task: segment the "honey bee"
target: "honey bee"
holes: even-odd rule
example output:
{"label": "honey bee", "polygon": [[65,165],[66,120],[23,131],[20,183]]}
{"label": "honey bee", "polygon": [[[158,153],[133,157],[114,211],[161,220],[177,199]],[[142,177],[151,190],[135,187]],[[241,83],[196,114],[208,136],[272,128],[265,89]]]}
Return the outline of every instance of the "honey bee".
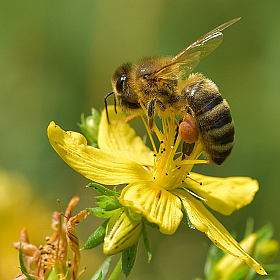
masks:
{"label": "honey bee", "polygon": [[167,116],[172,112],[183,116],[187,116],[180,125],[183,132],[182,137],[184,141],[183,125],[188,124],[193,117],[204,150],[215,164],[219,165],[223,163],[230,153],[234,144],[234,127],[228,103],[221,96],[217,87],[214,82],[204,76],[200,73],[191,73],[200,60],[212,52],[221,44],[223,36],[222,31],[240,19],[236,18],[219,26],[201,37],[174,57],[146,58],[135,64],[127,63],[120,66],[115,72],[112,78],[112,83],[113,91],[105,96],[105,109],[107,106],[107,97],[112,94],[115,94],[115,100],[124,112],[136,116],[147,114],[149,128],[153,131],[154,119],[155,114],[162,116]]}

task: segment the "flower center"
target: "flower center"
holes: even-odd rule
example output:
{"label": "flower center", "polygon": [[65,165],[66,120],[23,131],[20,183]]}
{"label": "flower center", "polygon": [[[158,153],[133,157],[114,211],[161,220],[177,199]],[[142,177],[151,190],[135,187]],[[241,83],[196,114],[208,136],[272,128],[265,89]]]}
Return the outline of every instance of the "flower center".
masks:
{"label": "flower center", "polygon": [[[202,146],[199,140],[195,142],[191,152],[188,156],[182,154],[181,148],[182,146],[182,140],[178,132],[178,128],[179,124],[173,112],[167,117],[160,118],[161,122],[161,129],[155,123],[153,129],[155,133],[155,137],[153,138],[145,120],[142,116],[142,118],[153,146],[155,159],[152,174],[153,179],[156,184],[162,188],[169,190],[175,189],[181,186],[182,182],[186,179],[194,164],[203,163],[208,163],[209,161],[196,159],[200,156],[202,150]],[[155,145],[157,141],[160,145]]]}

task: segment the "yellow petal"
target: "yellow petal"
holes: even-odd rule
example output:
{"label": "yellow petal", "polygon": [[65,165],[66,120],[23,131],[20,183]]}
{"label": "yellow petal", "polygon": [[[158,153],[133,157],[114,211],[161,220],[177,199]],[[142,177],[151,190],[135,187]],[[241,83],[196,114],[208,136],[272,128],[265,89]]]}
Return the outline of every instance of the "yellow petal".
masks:
{"label": "yellow petal", "polygon": [[[234,256],[230,255],[226,254],[228,255],[225,255],[219,260],[215,266],[215,271],[216,279],[222,280],[226,280],[229,279],[232,274],[236,272],[244,266],[244,262],[240,259],[234,257]],[[256,233],[253,233],[246,238],[240,242],[240,246],[249,254],[251,254],[252,253],[256,243],[257,239],[258,238]]]}
{"label": "yellow petal", "polygon": [[136,135],[135,131],[129,124],[125,122],[125,116],[118,107],[117,115],[114,110],[114,106],[108,106],[109,119],[111,125],[109,125],[106,114],[105,110],[102,112],[100,124],[99,128],[98,141],[99,148],[104,151],[107,151],[119,156],[127,158],[136,162],[142,165],[147,165],[152,166],[154,162],[153,152],[145,145],[140,137]]}
{"label": "yellow petal", "polygon": [[257,181],[247,177],[237,177],[219,178],[200,175],[201,174],[191,173],[190,177],[195,180],[202,183],[202,185],[189,179],[185,181],[185,186],[201,197],[207,200],[205,205],[207,205],[216,211],[224,215],[230,215],[234,211],[239,209],[249,204],[253,199],[255,194],[258,190],[258,183]]}
{"label": "yellow petal", "polygon": [[161,188],[152,182],[144,181],[138,181],[127,186],[123,189],[119,200],[122,205],[127,206],[131,208],[136,212],[142,214],[149,222],[154,223],[158,225],[161,232],[165,234],[173,234],[178,227],[182,218],[181,203],[178,197],[167,191]]}
{"label": "yellow petal", "polygon": [[258,263],[249,255],[242,249],[238,243],[229,233],[217,219],[204,207],[203,203],[199,201],[188,193],[180,190],[175,191],[181,198],[188,214],[189,218],[191,222],[195,227],[197,229],[205,233],[214,244],[221,249],[230,254],[245,261],[245,262],[259,274],[266,275],[266,273],[262,266]]}
{"label": "yellow petal", "polygon": [[51,122],[48,128],[48,137],[52,146],[62,159],[72,168],[87,178],[95,182],[108,185],[115,185],[133,182],[138,179],[150,179],[149,173],[140,165],[128,159],[108,153],[87,145],[87,142],[84,136],[79,133],[70,131],[66,132],[53,122]]}

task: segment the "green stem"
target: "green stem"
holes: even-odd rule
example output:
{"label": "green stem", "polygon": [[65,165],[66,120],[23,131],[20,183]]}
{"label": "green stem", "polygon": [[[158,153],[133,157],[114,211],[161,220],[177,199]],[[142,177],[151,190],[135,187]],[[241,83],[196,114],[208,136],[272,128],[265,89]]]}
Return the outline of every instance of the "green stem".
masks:
{"label": "green stem", "polygon": [[122,258],[121,256],[114,270],[108,279],[109,280],[117,280],[120,275],[122,271]]}

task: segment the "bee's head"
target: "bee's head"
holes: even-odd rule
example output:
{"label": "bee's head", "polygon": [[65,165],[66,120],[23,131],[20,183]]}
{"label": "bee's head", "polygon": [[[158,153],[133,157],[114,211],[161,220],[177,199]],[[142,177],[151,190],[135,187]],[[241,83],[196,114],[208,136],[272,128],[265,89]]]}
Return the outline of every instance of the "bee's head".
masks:
{"label": "bee's head", "polygon": [[113,76],[111,81],[112,83],[113,91],[115,94],[115,96],[119,105],[124,112],[134,113],[138,110],[142,108],[141,107],[139,103],[139,98],[136,93],[135,90],[133,72],[132,65],[127,63],[120,66],[115,72]]}

